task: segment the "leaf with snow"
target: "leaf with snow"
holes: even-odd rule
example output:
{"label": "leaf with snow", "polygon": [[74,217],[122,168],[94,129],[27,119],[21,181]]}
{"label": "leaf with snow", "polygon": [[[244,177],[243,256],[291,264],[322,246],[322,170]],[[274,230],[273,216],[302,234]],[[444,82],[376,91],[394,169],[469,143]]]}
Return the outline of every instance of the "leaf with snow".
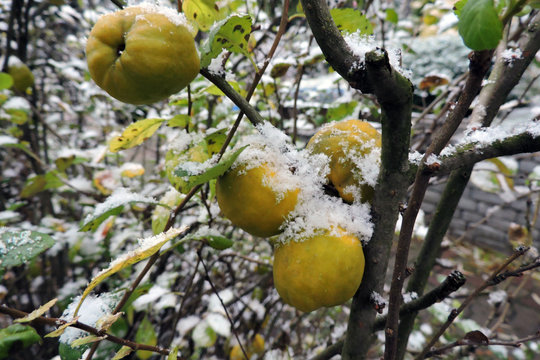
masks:
{"label": "leaf with snow", "polygon": [[174,172],[175,175],[183,179],[184,183],[181,187],[181,192],[188,192],[196,186],[200,185],[217,178],[225,173],[229,169],[240,154],[247,146],[247,145],[223,158],[219,163],[205,167],[204,167],[199,171],[194,173],[188,166],[192,163],[184,163],[179,165]]}
{"label": "leaf with snow", "polygon": [[121,213],[125,205],[130,205],[140,203],[150,204],[154,205],[159,203],[155,199],[131,192],[125,188],[118,188],[102,203],[97,205],[93,213],[87,215],[78,231],[90,231],[95,232],[101,223],[111,216],[117,215]]}
{"label": "leaf with snow", "polygon": [[[148,318],[149,317],[145,317],[139,326],[136,333],[135,337],[135,341],[142,344],[154,346],[157,345],[157,336],[154,327]],[[151,351],[138,350],[136,354],[139,359],[145,360],[151,357],[154,353]]]}
{"label": "leaf with snow", "polygon": [[167,242],[184,232],[187,227],[185,226],[181,228],[172,228],[164,233],[140,240],[140,246],[136,249],[129,252],[119,257],[111,262],[108,268],[104,269],[95,276],[84,291],[78,303],[73,316],[76,316],[84,300],[95,287],[107,278],[121,270],[127,267],[143,260],[153,255]]}
{"label": "leaf with snow", "polygon": [[350,8],[333,8],[330,12],[333,19],[337,27],[341,32],[352,33],[359,31],[361,35],[369,35],[373,34],[373,28],[369,20],[361,11]]}
{"label": "leaf with snow", "polygon": [[462,7],[459,15],[458,30],[466,46],[474,50],[478,51],[490,49],[494,49],[498,44],[502,37],[503,31],[503,25],[496,11],[493,0],[477,0],[473,1],[469,1]]}
{"label": "leaf with snow", "polygon": [[192,338],[194,342],[196,347],[201,348],[205,348],[213,346],[217,339],[217,334],[206,320],[203,320],[195,327],[192,334]]}
{"label": "leaf with snow", "polygon": [[56,304],[58,300],[57,298],[51,300],[37,309],[33,311],[27,315],[25,317],[14,320],[15,323],[21,323],[30,322],[40,317]]}
{"label": "leaf with snow", "polygon": [[125,313],[121,312],[119,312],[115,314],[106,314],[102,317],[96,322],[96,327],[101,331],[106,331]]}
{"label": "leaf with snow", "polygon": [[106,336],[87,335],[89,336],[82,337],[75,340],[71,342],[71,346],[73,347],[77,347],[102,340],[106,338]]}
{"label": "leaf with snow", "polygon": [[165,120],[163,119],[142,119],[128,126],[123,132],[121,136],[118,136],[112,139],[109,144],[109,150],[112,152],[116,152],[134,147],[141,144],[154,134]]}
{"label": "leaf with snow", "polygon": [[197,24],[199,28],[203,31],[208,31],[214,22],[216,22],[220,17],[220,12],[215,0],[184,0],[182,3],[182,9],[188,19]]}
{"label": "leaf with snow", "polygon": [[236,15],[230,17],[215,25],[209,34],[208,40],[206,42],[202,47],[201,56],[201,67],[208,67],[212,59],[216,58],[222,51],[224,49],[234,53],[242,54],[249,58],[248,45],[249,36],[252,30],[252,18],[248,15],[240,16]]}
{"label": "leaf with snow", "polygon": [[133,351],[130,347],[127,346],[123,346],[115,355],[111,360],[120,360],[122,359],[128,355]]}
{"label": "leaf with snow", "polygon": [[34,231],[22,230],[14,228],[2,227],[0,230],[0,271],[4,269],[23,264],[30,260],[51,247],[56,243],[49,235]]}

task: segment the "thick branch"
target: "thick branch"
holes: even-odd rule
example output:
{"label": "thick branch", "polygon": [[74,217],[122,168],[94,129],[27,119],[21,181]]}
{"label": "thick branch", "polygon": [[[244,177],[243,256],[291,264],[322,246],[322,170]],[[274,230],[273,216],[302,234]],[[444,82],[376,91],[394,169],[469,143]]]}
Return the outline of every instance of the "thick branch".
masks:
{"label": "thick branch", "polygon": [[373,93],[372,83],[368,81],[366,72],[360,68],[361,61],[359,57],[354,54],[341,35],[332,18],[325,0],[302,0],[301,2],[309,25],[317,42],[329,64],[354,88],[358,89],[365,93]]}
{"label": "thick branch", "polygon": [[264,123],[264,120],[257,110],[250,105],[248,101],[237,92],[234,89],[224,78],[218,75],[213,73],[207,69],[203,67],[200,71],[201,74],[215,85],[236,105],[240,108],[240,109],[247,117],[254,126]]}
{"label": "thick branch", "polygon": [[[466,280],[462,273],[458,271],[452,271],[441,284],[424,295],[402,305],[400,309],[400,316],[404,316],[409,313],[419,311],[427,308],[433,305],[434,303],[442,301],[465,284]],[[343,339],[333,344],[312,359],[313,360],[331,359],[334,355],[340,354],[344,341]],[[383,330],[386,322],[386,316],[381,316],[375,320],[373,331],[378,331]]]}

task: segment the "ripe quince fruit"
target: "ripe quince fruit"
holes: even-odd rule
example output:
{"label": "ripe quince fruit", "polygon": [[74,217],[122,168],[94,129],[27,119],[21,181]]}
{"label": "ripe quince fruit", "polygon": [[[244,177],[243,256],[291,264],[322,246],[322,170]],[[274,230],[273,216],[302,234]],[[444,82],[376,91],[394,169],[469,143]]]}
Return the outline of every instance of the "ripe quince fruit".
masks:
{"label": "ripe quince fruit", "polygon": [[275,249],[273,271],[274,284],[283,301],[304,312],[310,312],[322,307],[329,307],[342,304],[352,297],[357,290],[363,277],[365,262],[362,246],[359,238],[338,227],[334,229],[326,229],[306,238],[292,239],[287,243],[283,244],[278,243]]}
{"label": "ripe quince fruit", "polygon": [[118,100],[133,104],[148,104],[162,100],[186,87],[198,75],[200,64],[193,37],[189,31],[185,19],[171,9],[150,5],[129,7],[100,17],[90,33],[86,48],[87,59],[90,75],[97,85]]}
{"label": "ripe quince fruit", "polygon": [[[371,202],[373,195],[373,189],[376,173],[374,177],[372,171],[378,168],[379,158],[372,158],[374,149],[381,147],[381,135],[375,128],[365,121],[353,119],[339,122],[334,122],[322,127],[308,142],[307,148],[312,154],[325,153],[329,158],[330,173],[328,175],[328,179],[335,187],[344,201],[350,203],[356,200],[362,202]],[[366,182],[368,176],[371,177],[372,183]]]}
{"label": "ripe quince fruit", "polygon": [[21,62],[13,65],[9,65],[7,73],[13,78],[13,83],[12,87],[16,90],[20,92],[25,92],[27,88],[33,86],[34,82],[34,76],[32,72],[29,67],[25,64]]}
{"label": "ripe quince fruit", "polygon": [[282,167],[273,162],[264,162],[259,160],[249,161],[249,148],[242,154],[244,160],[238,159],[234,166],[223,175],[217,179],[216,186],[217,201],[222,212],[233,224],[253,235],[261,237],[269,237],[282,232],[280,228],[289,214],[296,206],[299,191],[299,187],[284,183],[284,176],[291,175],[288,167]]}

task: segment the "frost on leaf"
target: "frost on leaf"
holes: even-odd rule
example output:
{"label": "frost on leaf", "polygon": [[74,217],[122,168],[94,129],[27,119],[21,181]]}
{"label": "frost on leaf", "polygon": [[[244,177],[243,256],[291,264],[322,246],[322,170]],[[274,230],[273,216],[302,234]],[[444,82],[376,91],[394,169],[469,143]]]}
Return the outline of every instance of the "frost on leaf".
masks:
{"label": "frost on leaf", "polygon": [[23,264],[54,245],[55,241],[48,235],[38,232],[7,227],[0,227],[0,272],[4,269]]}

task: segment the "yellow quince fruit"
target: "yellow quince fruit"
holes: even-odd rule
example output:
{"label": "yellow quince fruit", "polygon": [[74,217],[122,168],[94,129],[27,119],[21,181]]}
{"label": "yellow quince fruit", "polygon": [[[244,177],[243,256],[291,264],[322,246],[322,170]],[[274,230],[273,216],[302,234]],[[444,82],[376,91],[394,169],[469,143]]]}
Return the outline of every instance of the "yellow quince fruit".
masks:
{"label": "yellow quince fruit", "polygon": [[261,159],[256,156],[250,157],[252,146],[244,151],[231,169],[217,179],[216,186],[217,200],[222,213],[227,218],[235,225],[253,235],[263,237],[269,237],[282,232],[280,228],[290,213],[296,207],[299,190],[298,186],[294,181],[294,177],[284,162],[272,161],[273,154],[268,154],[268,159]]}
{"label": "yellow quince fruit", "polygon": [[375,128],[365,121],[353,119],[339,122],[334,122],[324,126],[308,141],[307,149],[312,153],[317,154],[322,153],[328,155],[330,171],[327,178],[335,187],[344,201],[350,203],[356,200],[360,202],[371,202],[379,166],[380,159],[381,135]]}
{"label": "yellow quince fruit", "polygon": [[314,235],[303,238],[293,239],[284,244],[277,243],[274,255],[273,273],[274,284],[283,301],[304,312],[310,312],[322,307],[329,307],[342,304],[351,298],[357,290],[363,277],[365,262],[362,246],[359,238],[338,227],[331,229],[324,229]]}
{"label": "yellow quince fruit", "polygon": [[97,85],[118,100],[133,104],[148,104],[162,100],[186,87],[198,75],[200,64],[193,37],[188,29],[189,26],[183,16],[170,9],[148,4],[129,7],[100,17],[90,33],[86,48],[87,59],[90,75]]}

